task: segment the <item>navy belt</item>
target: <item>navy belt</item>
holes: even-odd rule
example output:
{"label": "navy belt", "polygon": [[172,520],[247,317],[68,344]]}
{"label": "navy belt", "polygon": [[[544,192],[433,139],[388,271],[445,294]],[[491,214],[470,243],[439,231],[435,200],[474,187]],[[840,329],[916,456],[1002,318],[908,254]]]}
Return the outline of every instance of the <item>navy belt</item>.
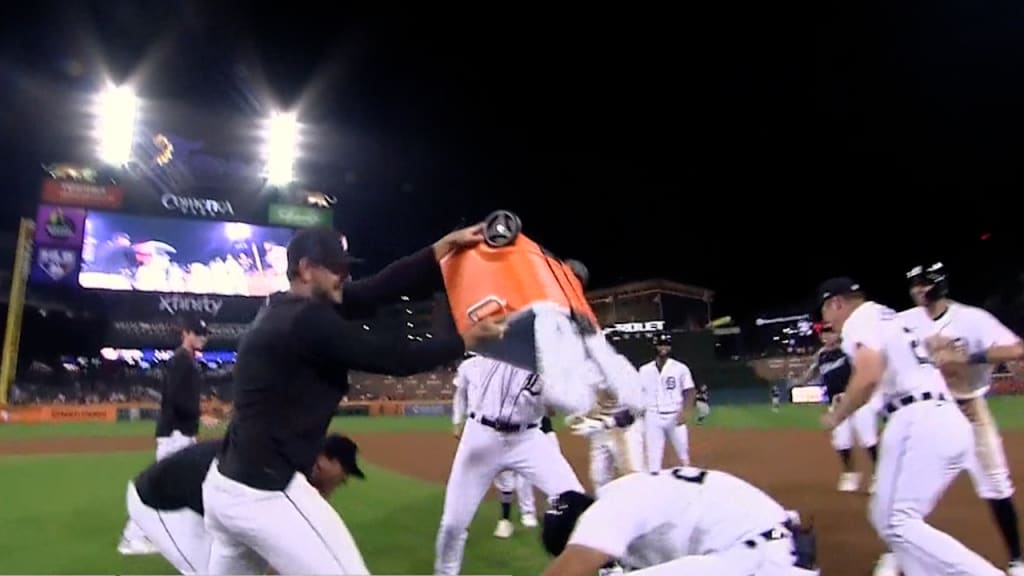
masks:
{"label": "navy belt", "polygon": [[478,417],[475,413],[470,413],[470,417],[477,421],[483,425],[491,428],[499,432],[521,432],[530,429],[536,428],[540,425],[538,423],[522,424],[513,424],[513,423],[497,421],[483,416]]}
{"label": "navy belt", "polygon": [[915,403],[925,401],[944,401],[948,399],[944,393],[934,393],[929,391],[919,394],[909,394],[887,403],[882,410],[883,414],[886,419],[890,417],[894,413],[900,409]]}

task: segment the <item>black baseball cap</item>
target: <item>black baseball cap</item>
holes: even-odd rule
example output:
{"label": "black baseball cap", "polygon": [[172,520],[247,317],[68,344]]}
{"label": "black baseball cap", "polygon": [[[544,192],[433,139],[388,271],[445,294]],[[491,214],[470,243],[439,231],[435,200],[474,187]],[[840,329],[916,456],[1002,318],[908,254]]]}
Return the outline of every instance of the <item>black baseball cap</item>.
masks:
{"label": "black baseball cap", "polygon": [[837,277],[826,280],[819,286],[817,294],[817,303],[819,307],[828,299],[837,296],[863,292],[860,284],[848,277]]}
{"label": "black baseball cap", "polygon": [[200,318],[192,316],[183,317],[181,324],[182,330],[192,333],[198,336],[208,336],[210,333],[207,323]]}
{"label": "black baseball cap", "polygon": [[661,333],[654,336],[654,346],[672,345],[672,338],[671,334],[667,333]]}
{"label": "black baseball cap", "polygon": [[348,474],[365,480],[365,475],[358,465],[357,459],[358,447],[356,443],[348,437],[336,434],[332,434],[325,438],[321,452],[329,458],[337,461]]}
{"label": "black baseball cap", "polygon": [[292,238],[287,247],[288,277],[293,277],[297,272],[300,261],[305,258],[311,263],[325,268],[337,274],[347,275],[350,265],[362,261],[349,255],[347,238],[335,229],[328,227],[312,227],[300,230]]}

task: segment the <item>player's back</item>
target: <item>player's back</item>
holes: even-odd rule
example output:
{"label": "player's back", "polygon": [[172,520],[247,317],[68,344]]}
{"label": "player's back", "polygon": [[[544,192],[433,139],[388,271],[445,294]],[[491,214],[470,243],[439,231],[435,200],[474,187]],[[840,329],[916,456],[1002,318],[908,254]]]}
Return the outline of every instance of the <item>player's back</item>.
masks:
{"label": "player's back", "polygon": [[678,467],[651,474],[637,473],[617,479],[601,488],[596,505],[605,509],[603,513],[615,519],[607,530],[623,532],[614,537],[630,541],[626,552],[633,567],[650,566],[687,555],[704,554],[724,549],[787,521],[787,512],[764,492],[741,479],[724,472],[687,467]]}
{"label": "player's back", "polygon": [[864,302],[847,318],[842,330],[842,348],[851,358],[855,357],[858,349],[864,347],[877,351],[884,356],[886,364],[885,371],[879,386],[886,402],[898,399],[909,394],[921,394],[927,392],[935,394],[947,392],[946,384],[939,370],[932,364],[924,342],[924,335],[919,334],[892,309],[873,302]]}

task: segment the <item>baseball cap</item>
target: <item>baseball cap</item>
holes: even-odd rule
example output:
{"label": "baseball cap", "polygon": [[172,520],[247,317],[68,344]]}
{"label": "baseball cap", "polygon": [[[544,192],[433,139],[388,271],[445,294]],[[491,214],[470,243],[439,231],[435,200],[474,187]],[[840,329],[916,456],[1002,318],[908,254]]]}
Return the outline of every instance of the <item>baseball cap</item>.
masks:
{"label": "baseball cap", "polygon": [[193,333],[198,336],[208,336],[210,333],[207,323],[200,318],[192,316],[183,318],[182,323],[182,330]]}
{"label": "baseball cap", "polygon": [[287,247],[287,259],[289,276],[293,276],[298,269],[299,263],[303,258],[316,265],[321,266],[337,274],[347,275],[350,265],[362,261],[351,256],[348,251],[348,241],[344,235],[330,227],[313,227],[300,230],[292,238]]}
{"label": "baseball cap", "polygon": [[337,461],[348,474],[365,479],[365,475],[358,465],[357,459],[358,447],[354,441],[347,437],[336,434],[332,434],[325,438],[321,452],[329,458]]}
{"label": "baseball cap", "polygon": [[826,300],[832,297],[854,293],[862,291],[860,284],[848,277],[839,277],[828,279],[819,286],[817,294],[817,302],[820,307]]}
{"label": "baseball cap", "polygon": [[667,333],[659,333],[654,338],[654,346],[671,345],[672,343],[672,338],[671,334]]}

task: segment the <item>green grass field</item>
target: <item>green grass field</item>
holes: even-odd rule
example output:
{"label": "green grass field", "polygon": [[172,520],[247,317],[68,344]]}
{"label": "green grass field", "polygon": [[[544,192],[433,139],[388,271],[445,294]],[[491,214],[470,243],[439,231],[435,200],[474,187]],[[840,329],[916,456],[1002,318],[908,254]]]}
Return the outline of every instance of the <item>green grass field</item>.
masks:
{"label": "green grass field", "polygon": [[[115,547],[125,520],[124,495],[127,481],[152,460],[152,451],[124,453],[0,457],[0,574],[173,574],[173,568],[159,557],[121,557]],[[443,487],[367,465],[373,481],[355,482],[337,492],[333,500],[354,535],[372,572],[379,574],[429,574],[432,569],[434,538],[442,507]],[[507,542],[490,537],[498,515],[497,506],[481,506],[472,526],[463,569],[466,574],[539,574],[546,560],[539,546],[537,531],[520,530]],[[777,415],[763,405],[740,407],[715,407],[707,426],[766,429],[816,427],[820,408],[787,406]],[[0,443],[39,438],[102,436],[151,436],[153,423],[48,426],[10,425],[0,426]],[[446,418],[348,418],[336,420],[335,427],[351,432],[373,432],[450,429]],[[1003,429],[1024,428],[1024,398],[994,400],[993,409]],[[401,542],[405,547],[399,552],[394,542]]]}

